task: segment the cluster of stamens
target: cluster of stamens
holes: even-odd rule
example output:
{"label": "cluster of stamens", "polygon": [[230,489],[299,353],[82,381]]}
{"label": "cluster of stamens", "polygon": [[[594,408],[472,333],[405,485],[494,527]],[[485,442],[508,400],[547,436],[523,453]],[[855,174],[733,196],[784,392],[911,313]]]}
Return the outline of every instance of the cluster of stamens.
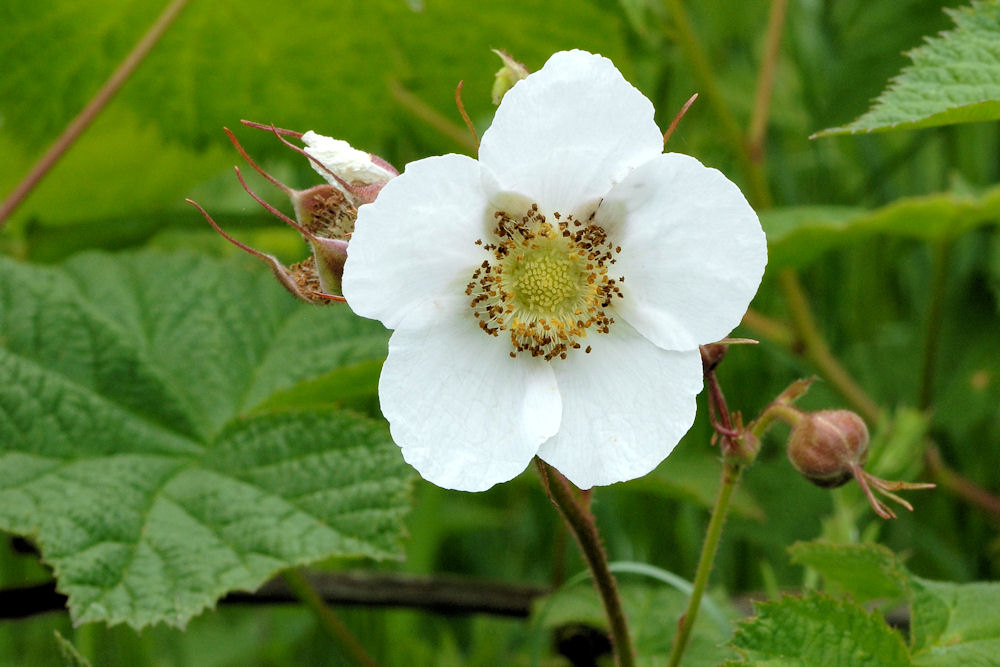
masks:
{"label": "cluster of stamens", "polygon": [[[587,330],[608,334],[614,321],[607,310],[614,298],[622,295],[620,284],[625,278],[608,278],[608,271],[621,249],[608,240],[605,230],[593,222],[593,213],[586,222],[554,212],[550,223],[534,203],[520,218],[501,210],[495,213],[494,242],[476,241],[492,256],[475,269],[465,293],[472,297],[470,305],[481,329],[491,336],[509,335],[513,348],[511,358],[522,352],[549,360],[566,357],[569,350],[583,348],[578,339],[587,337]],[[590,353],[589,344],[583,352]]]}
{"label": "cluster of stamens", "polygon": [[328,185],[321,185],[302,193],[301,202],[297,211],[300,216],[300,223],[309,232],[322,238],[350,239],[357,216],[357,210],[353,203],[335,187]]}

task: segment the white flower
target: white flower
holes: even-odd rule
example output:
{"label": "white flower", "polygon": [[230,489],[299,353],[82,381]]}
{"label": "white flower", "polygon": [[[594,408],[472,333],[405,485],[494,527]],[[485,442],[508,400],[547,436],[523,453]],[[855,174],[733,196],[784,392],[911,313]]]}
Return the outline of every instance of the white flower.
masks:
{"label": "white flower", "polygon": [[766,263],[766,241],[756,216],[737,187],[718,172],[683,154],[665,153],[651,103],[603,57],[579,51],[560,52],[507,93],[481,143],[479,160],[453,154],[415,161],[383,188],[376,201],[360,208],[345,267],[342,290],[353,310],[394,330],[379,385],[381,407],[404,457],[426,479],[445,488],[480,491],[518,475],[537,454],[582,489],[644,476],[662,461],[692,424],[703,378],[698,345],[722,339],[737,325],[757,289]]}

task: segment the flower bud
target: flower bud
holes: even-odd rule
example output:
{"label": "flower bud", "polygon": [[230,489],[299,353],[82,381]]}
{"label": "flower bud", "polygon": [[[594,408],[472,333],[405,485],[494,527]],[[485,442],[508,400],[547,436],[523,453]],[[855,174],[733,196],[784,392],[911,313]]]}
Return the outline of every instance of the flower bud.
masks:
{"label": "flower bud", "polygon": [[496,73],[494,82],[491,93],[493,104],[499,105],[506,92],[512,88],[517,82],[527,77],[529,72],[523,64],[513,59],[509,54],[502,50],[493,49],[493,51],[503,62],[503,67]]}
{"label": "flower bud", "polygon": [[825,488],[839,487],[855,476],[855,470],[863,466],[868,456],[869,433],[864,421],[856,414],[847,410],[826,410],[813,413],[805,413],[792,430],[787,447],[788,458],[799,473],[816,485]]}

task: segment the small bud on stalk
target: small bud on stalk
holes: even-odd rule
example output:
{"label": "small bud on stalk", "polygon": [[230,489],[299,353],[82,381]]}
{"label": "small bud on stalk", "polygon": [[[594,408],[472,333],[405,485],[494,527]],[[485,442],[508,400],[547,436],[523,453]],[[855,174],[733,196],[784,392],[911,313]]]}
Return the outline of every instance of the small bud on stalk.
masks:
{"label": "small bud on stalk", "polygon": [[503,62],[503,67],[496,73],[494,82],[491,93],[493,104],[499,105],[506,92],[512,88],[517,82],[527,77],[530,74],[525,65],[516,60],[506,52],[502,50],[494,49],[492,50]]}
{"label": "small bud on stalk", "polygon": [[[292,294],[309,303],[320,304],[345,300],[341,294],[341,282],[348,244],[357,216],[357,207],[375,200],[382,187],[399,173],[391,165],[378,157],[353,148],[348,143],[311,132],[301,133],[245,121],[247,126],[270,131],[284,144],[308,158],[316,171],[329,182],[300,191],[283,184],[261,168],[245,151],[230,130],[223,128],[230,140],[249,165],[263,177],[286,193],[291,201],[296,220],[290,218],[265,201],[249,188],[237,166],[236,174],[244,190],[265,209],[301,233],[312,249],[312,256],[287,268],[275,257],[249,247],[224,232],[205,210],[189,199],[218,233],[236,246],[268,263],[279,280]],[[304,149],[288,142],[282,134],[301,139],[307,145]]]}

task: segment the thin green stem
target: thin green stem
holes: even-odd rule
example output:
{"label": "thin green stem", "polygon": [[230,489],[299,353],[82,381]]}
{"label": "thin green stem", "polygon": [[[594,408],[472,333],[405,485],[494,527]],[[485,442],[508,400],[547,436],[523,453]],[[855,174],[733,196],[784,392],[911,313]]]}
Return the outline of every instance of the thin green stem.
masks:
{"label": "thin green stem", "polygon": [[943,311],[946,299],[948,273],[953,244],[949,239],[934,245],[933,255],[931,294],[924,339],[923,358],[920,389],[918,397],[918,409],[925,410],[931,407],[933,400],[933,387],[936,365],[939,338],[941,329]]}
{"label": "thin green stem", "polygon": [[347,627],[331,610],[298,569],[289,569],[282,573],[289,587],[299,598],[316,616],[325,630],[344,650],[351,657],[355,663],[364,667],[378,667],[378,663],[374,659],[357,640]]}
{"label": "thin green stem", "polygon": [[28,173],[0,206],[0,226],[17,208],[107,105],[128,79],[174,21],[186,4],[188,0],[172,0],[158,17],[154,23],[89,102],[67,126],[46,153],[36,162]]}
{"label": "thin green stem", "polygon": [[878,405],[861,387],[833,355],[814,318],[798,276],[793,269],[783,269],[779,278],[794,327],[804,355],[820,372],[823,377],[870,423],[877,423],[881,417]]}
{"label": "thin green stem", "polygon": [[589,568],[609,621],[609,627],[618,665],[622,667],[634,667],[635,657],[616,581],[608,565],[608,560],[598,532],[595,519],[589,507],[576,498],[570,483],[556,470],[537,457],[536,465],[549,498],[558,510],[576,539]]}
{"label": "thin green stem", "polygon": [[797,424],[803,417],[803,413],[790,405],[779,403],[773,403],[767,407],[756,421],[752,424],[751,431],[754,437],[758,439],[762,438],[765,433],[775,420],[779,420],[791,426]]}
{"label": "thin green stem", "polygon": [[737,154],[740,158],[747,177],[748,187],[752,202],[757,208],[768,208],[771,204],[771,197],[762,163],[751,159],[745,135],[721,92],[706,54],[701,46],[688,14],[681,0],[664,0],[673,20],[674,33],[677,42],[684,53],[709,103],[720,122],[727,141],[738,148]]}
{"label": "thin green stem", "polygon": [[723,464],[721,484],[707,531],[696,572],[693,588],[686,612],[681,618],[678,625],[678,631],[675,637],[668,666],[675,667],[679,665],[689,640],[709,578],[732,496],[741,476],[742,467],[727,462]]}

